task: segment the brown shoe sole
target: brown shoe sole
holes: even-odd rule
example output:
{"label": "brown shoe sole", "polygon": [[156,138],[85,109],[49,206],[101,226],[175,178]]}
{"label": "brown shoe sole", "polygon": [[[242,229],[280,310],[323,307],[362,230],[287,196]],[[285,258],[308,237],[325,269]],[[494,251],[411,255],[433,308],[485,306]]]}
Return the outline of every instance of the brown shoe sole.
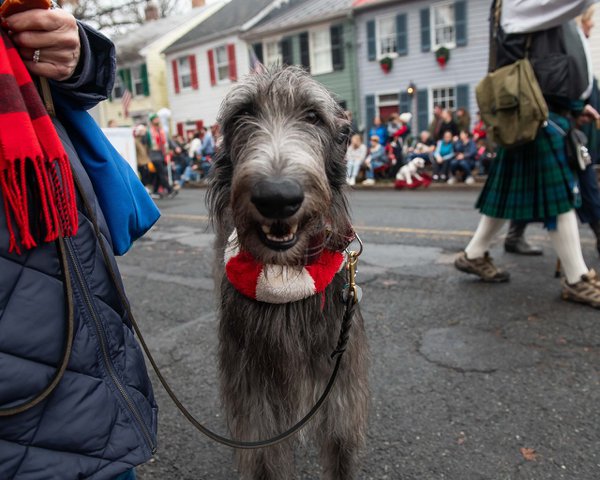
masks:
{"label": "brown shoe sole", "polygon": [[474,275],[478,277],[482,282],[487,283],[507,283],[510,279],[510,275],[508,274],[504,277],[483,277],[478,273],[469,267],[468,266],[464,266],[455,262],[454,264],[457,269],[465,273]]}
{"label": "brown shoe sole", "polygon": [[598,302],[592,301],[588,301],[580,298],[574,295],[567,291],[563,291],[561,294],[561,298],[564,300],[587,305],[597,309],[600,309],[600,303]]}

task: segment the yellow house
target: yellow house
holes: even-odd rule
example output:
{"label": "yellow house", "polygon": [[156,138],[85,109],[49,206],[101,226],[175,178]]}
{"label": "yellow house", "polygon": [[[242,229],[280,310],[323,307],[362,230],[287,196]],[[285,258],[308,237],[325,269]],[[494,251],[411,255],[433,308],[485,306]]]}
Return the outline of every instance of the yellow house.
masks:
{"label": "yellow house", "polygon": [[[113,91],[110,100],[100,103],[99,122],[102,127],[113,126],[130,126],[140,122],[146,122],[150,113],[169,107],[167,87],[167,69],[162,51],[171,44],[208,18],[222,7],[227,1],[220,1],[211,4],[198,6],[183,14],[155,20],[148,20],[140,27],[114,40],[117,54],[117,74]],[[203,3],[195,0],[194,4]]]}

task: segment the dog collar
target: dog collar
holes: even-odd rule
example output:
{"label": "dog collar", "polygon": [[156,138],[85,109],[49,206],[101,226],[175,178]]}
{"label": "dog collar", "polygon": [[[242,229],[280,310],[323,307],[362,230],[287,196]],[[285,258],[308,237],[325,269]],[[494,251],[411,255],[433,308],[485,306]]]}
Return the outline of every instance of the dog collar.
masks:
{"label": "dog collar", "polygon": [[262,302],[274,304],[282,304],[298,301],[323,292],[332,281],[336,273],[340,271],[344,265],[345,255],[341,252],[324,249],[320,254],[310,265],[300,266],[286,266],[260,263],[248,252],[240,250],[235,229],[229,238],[224,256],[226,276],[235,289],[246,297]]}

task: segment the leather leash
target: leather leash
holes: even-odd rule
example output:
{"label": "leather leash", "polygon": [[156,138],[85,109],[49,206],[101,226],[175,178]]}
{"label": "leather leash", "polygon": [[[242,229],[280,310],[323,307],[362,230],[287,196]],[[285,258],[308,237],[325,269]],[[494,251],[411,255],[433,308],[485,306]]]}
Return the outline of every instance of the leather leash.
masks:
{"label": "leather leash", "polygon": [[348,256],[346,267],[347,283],[344,289],[342,297],[346,307],[340,328],[340,332],[335,350],[331,353],[331,359],[335,359],[335,364],[327,384],[322,394],[313,407],[304,417],[286,431],[266,440],[252,441],[241,441],[228,438],[214,432],[205,426],[194,417],[178,398],[161,372],[143,336],[132,312],[122,287],[111,264],[105,242],[100,232],[96,218],[87,199],[83,194],[79,180],[74,172],[74,181],[94,229],[99,242],[106,267],[126,311],[128,317],[149,362],[163,387],[177,408],[194,427],[203,434],[219,444],[238,449],[258,449],[275,445],[291,437],[304,427],[317,413],[329,395],[335,383],[343,354],[346,350],[349,339],[349,332],[354,314],[362,295],[361,289],[356,283],[356,277],[358,258],[363,250],[363,244],[358,235],[354,235],[360,247],[358,251],[346,251]]}
{"label": "leather leash", "polygon": [[66,328],[64,350],[58,367],[53,377],[43,390],[30,400],[9,408],[0,409],[0,417],[6,417],[16,415],[32,408],[44,400],[55,390],[62,378],[66,370],[68,364],[72,349],[74,334],[74,308],[73,291],[71,283],[71,275],[68,264],[64,239],[59,235],[56,244],[64,280],[63,285],[65,293]]}

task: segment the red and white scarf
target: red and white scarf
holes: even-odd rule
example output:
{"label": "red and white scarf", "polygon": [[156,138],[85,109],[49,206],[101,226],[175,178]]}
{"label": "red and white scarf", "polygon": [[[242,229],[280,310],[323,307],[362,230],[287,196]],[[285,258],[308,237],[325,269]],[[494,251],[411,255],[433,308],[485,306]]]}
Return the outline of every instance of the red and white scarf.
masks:
{"label": "red and white scarf", "polygon": [[[40,238],[47,242],[54,241],[60,233],[64,236],[76,235],[78,219],[75,192],[70,163],[61,142],[33,82],[18,53],[5,31],[0,29],[1,34],[0,49],[0,91],[2,106],[0,114],[0,192],[2,196],[9,235],[9,251],[20,253],[20,245],[27,250],[37,245],[32,226],[41,226]],[[30,206],[36,211],[30,213]],[[36,192],[28,192],[32,188]]]}
{"label": "red and white scarf", "polygon": [[276,304],[282,304],[298,301],[323,292],[332,281],[336,274],[343,268],[345,261],[345,255],[341,252],[324,249],[317,258],[308,265],[300,266],[265,265],[259,262],[248,252],[240,250],[235,229],[229,239],[224,256],[226,274],[229,281],[240,293],[252,299],[262,302]]}

